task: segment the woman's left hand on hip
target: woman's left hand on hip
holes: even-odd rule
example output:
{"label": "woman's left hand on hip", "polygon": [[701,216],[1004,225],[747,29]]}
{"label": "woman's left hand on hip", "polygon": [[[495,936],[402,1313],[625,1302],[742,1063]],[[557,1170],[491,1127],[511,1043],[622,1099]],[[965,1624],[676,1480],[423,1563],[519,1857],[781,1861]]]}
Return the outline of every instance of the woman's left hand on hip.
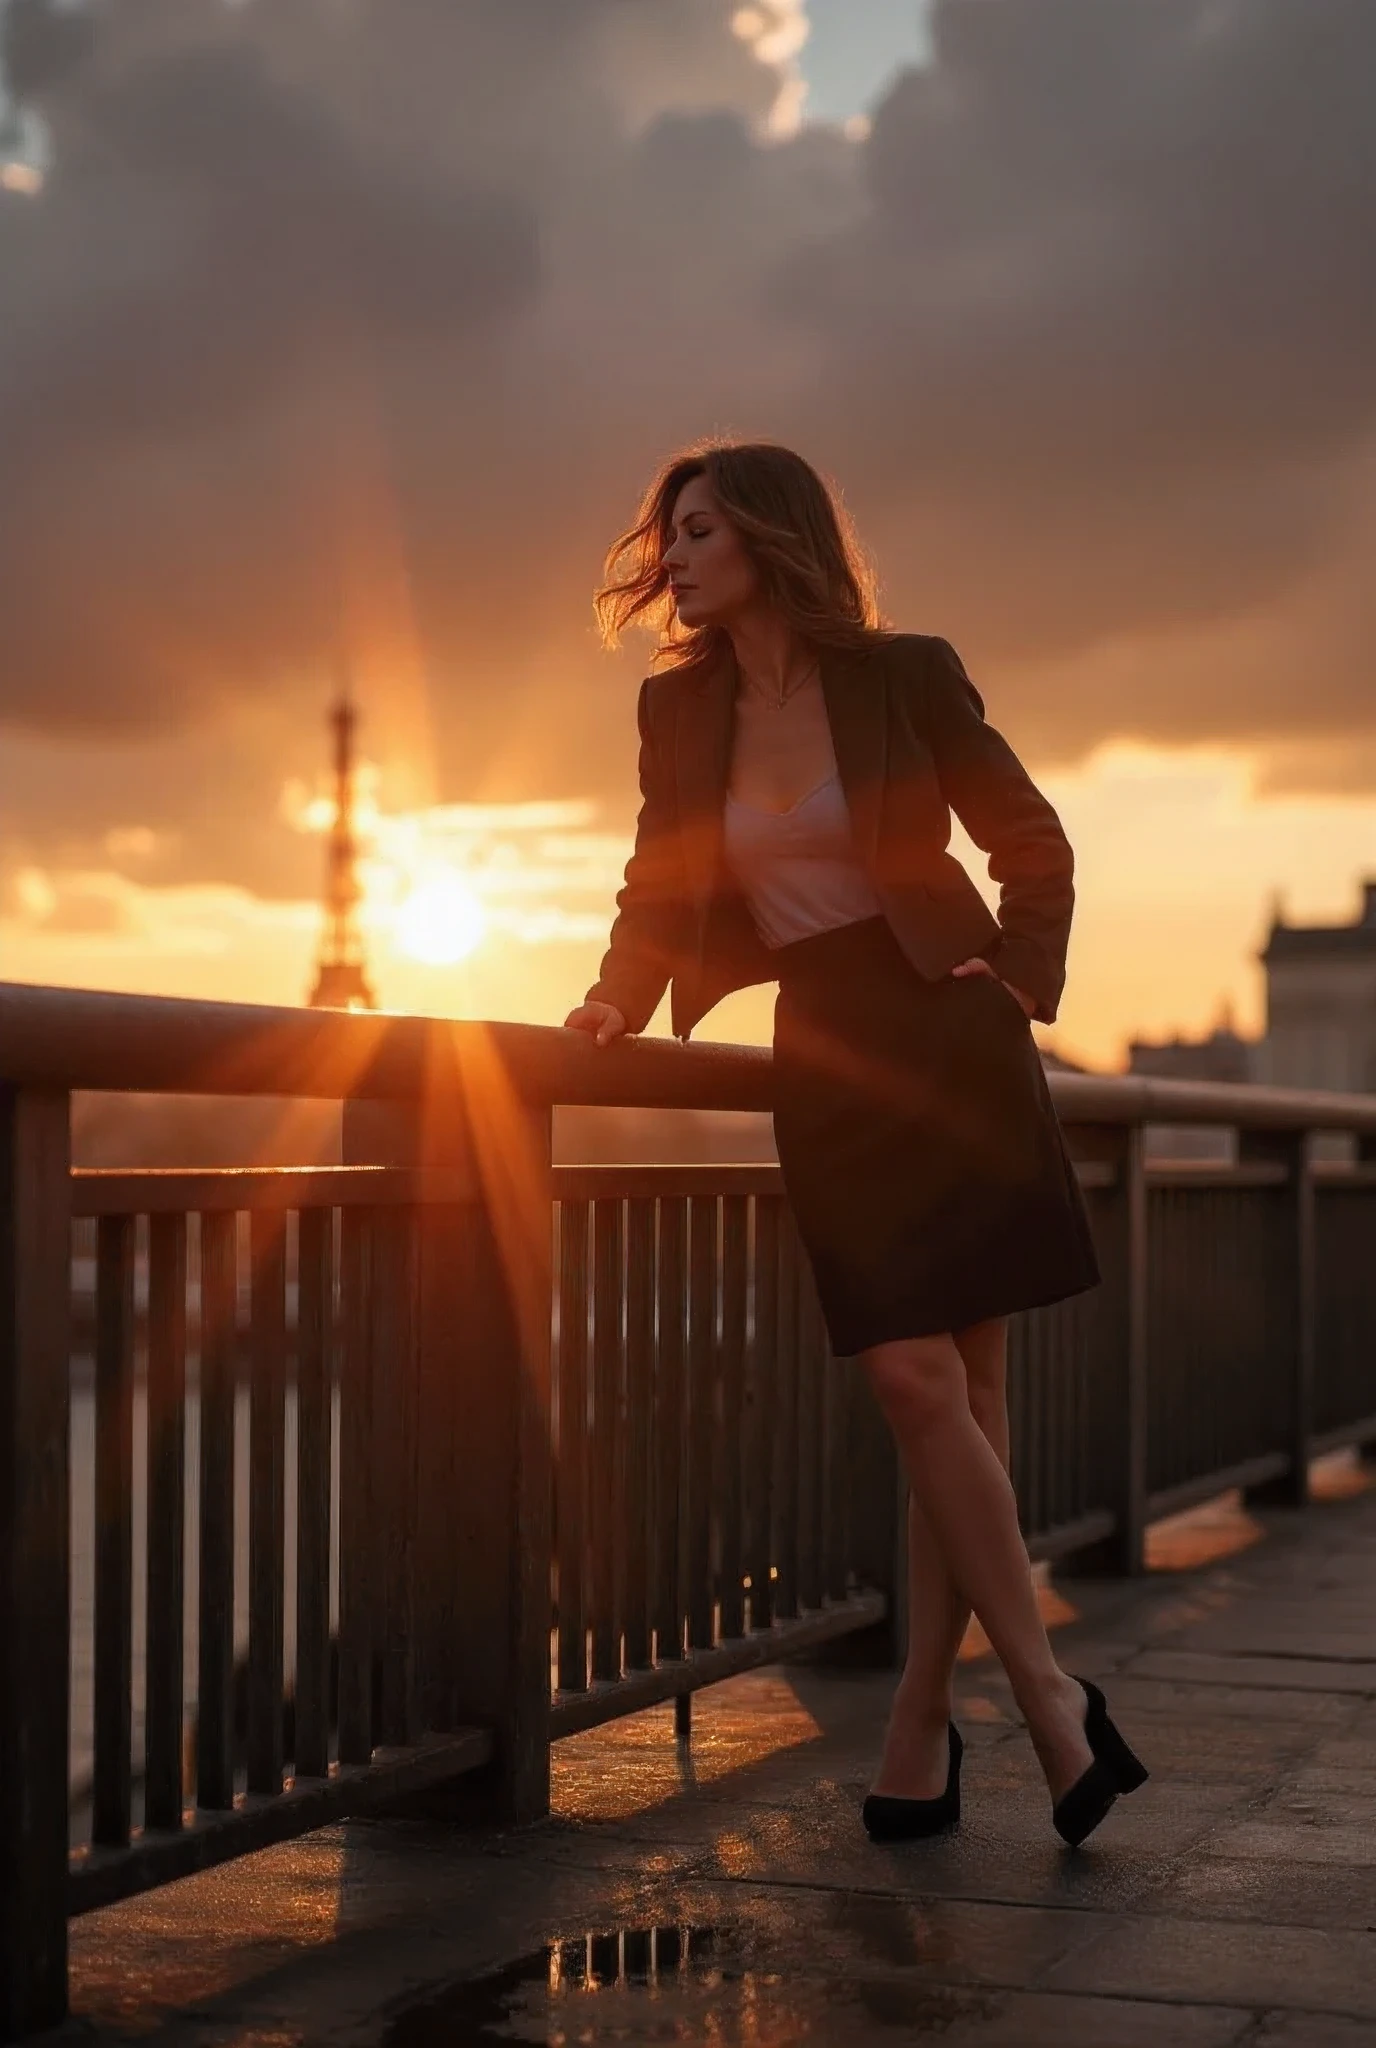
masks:
{"label": "woman's left hand on hip", "polygon": [[1034,998],[996,974],[991,964],[981,956],[975,956],[952,968],[952,977],[961,977],[971,973],[982,974],[1001,981],[1020,1004],[1029,1018],[1034,1016],[1036,1005]]}

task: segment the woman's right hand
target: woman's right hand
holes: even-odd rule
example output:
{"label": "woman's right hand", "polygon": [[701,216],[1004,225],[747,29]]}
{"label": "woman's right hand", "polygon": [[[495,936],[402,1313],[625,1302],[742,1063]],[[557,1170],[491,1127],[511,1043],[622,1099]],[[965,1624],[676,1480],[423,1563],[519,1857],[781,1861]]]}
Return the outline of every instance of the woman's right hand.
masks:
{"label": "woman's right hand", "polygon": [[594,1044],[603,1045],[626,1032],[626,1018],[615,1006],[600,1001],[584,1002],[572,1011],[564,1020],[564,1026],[582,1030],[594,1035]]}

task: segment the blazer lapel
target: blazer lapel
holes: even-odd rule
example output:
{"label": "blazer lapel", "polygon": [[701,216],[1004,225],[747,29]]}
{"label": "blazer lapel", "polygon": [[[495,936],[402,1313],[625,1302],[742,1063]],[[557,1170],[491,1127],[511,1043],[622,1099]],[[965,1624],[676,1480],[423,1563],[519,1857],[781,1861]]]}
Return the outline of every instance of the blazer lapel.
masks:
{"label": "blazer lapel", "polygon": [[873,872],[877,859],[887,761],[887,719],[884,665],[872,655],[824,649],[820,664],[820,679],[841,783],[850,816],[853,842],[866,867]]}
{"label": "blazer lapel", "polygon": [[[675,776],[684,864],[694,898],[705,908],[718,888],[723,869],[724,813],[732,750],[737,673],[734,661],[728,659],[683,691],[679,700],[675,744]],[[887,722],[883,667],[864,656],[824,649],[820,661],[820,680],[840,779],[850,815],[854,842],[867,868],[873,868],[877,856],[885,772]]]}
{"label": "blazer lapel", "polygon": [[682,854],[690,889],[696,901],[704,907],[710,902],[722,866],[725,799],[730,770],[737,672],[734,660],[727,658],[680,692],[675,731],[675,773]]}

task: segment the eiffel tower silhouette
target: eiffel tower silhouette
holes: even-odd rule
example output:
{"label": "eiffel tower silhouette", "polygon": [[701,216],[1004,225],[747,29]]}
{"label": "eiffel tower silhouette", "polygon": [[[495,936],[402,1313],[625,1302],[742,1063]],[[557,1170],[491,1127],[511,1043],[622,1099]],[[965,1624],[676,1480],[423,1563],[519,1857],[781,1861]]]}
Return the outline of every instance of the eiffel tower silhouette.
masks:
{"label": "eiffel tower silhouette", "polygon": [[372,1010],[378,1005],[364,965],[362,937],[357,912],[362,891],[357,875],[357,842],[354,817],[354,735],[358,716],[345,678],[327,716],[332,730],[335,808],[327,846],[323,930],[314,986],[309,997],[309,1006]]}

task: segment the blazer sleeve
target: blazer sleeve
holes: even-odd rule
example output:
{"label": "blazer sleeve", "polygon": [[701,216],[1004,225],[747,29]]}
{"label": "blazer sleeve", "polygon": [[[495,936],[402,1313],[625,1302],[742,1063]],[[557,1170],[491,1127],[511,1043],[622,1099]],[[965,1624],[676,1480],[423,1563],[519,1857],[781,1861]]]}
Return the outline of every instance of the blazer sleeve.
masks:
{"label": "blazer sleeve", "polygon": [[1033,783],[1008,742],[985,718],[982,700],[951,643],[935,637],[928,642],[926,724],[941,792],[972,840],[988,855],[988,874],[1000,885],[999,935],[983,953],[1000,976],[1034,998],[1037,1021],[1054,1022],[1065,980],[1066,958],[1074,904],[1074,854],[1055,810]]}
{"label": "blazer sleeve", "polygon": [[680,962],[687,905],[679,826],[649,714],[649,678],[641,683],[636,711],[640,740],[638,770],[641,798],[633,850],[626,865],[624,882],[615,899],[617,910],[596,980],[583,1000],[610,1002],[623,1013],[629,1033],[643,1031]]}

